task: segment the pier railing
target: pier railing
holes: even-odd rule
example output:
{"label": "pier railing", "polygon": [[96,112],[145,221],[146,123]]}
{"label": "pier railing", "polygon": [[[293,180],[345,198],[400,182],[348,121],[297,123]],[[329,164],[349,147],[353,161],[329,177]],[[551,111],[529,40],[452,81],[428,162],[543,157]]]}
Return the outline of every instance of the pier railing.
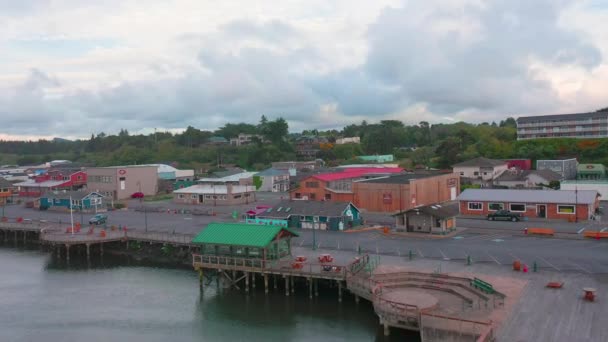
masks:
{"label": "pier railing", "polygon": [[440,337],[445,337],[446,333],[458,336],[469,336],[477,342],[489,342],[494,340],[494,326],[492,321],[479,321],[459,318],[451,316],[447,316],[429,312],[423,309],[420,314],[422,340],[428,340],[433,341]]}
{"label": "pier railing", "polygon": [[141,241],[145,241],[165,243],[169,243],[185,245],[191,245],[193,240],[194,236],[193,234],[185,234],[164,232],[146,231],[148,232],[142,231],[130,230],[125,233],[125,236],[130,239]]}
{"label": "pier railing", "polygon": [[266,260],[250,258],[242,258],[226,256],[203,255],[192,253],[194,268],[210,268],[228,270],[233,270],[254,272],[273,273],[296,276],[335,279],[345,279],[346,275],[347,267],[343,265],[298,262],[290,258],[285,258],[278,260]]}

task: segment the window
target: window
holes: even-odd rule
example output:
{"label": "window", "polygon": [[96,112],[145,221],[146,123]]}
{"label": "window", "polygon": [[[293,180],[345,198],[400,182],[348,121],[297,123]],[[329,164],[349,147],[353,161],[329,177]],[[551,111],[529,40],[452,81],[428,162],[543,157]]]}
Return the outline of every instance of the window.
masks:
{"label": "window", "polygon": [[503,210],[504,208],[504,207],[503,203],[489,203],[488,205],[488,209],[492,211]]}
{"label": "window", "polygon": [[309,199],[310,198],[311,200],[315,200],[316,198],[316,194],[314,193],[310,193]]}
{"label": "window", "polygon": [[180,199],[184,199],[184,194],[178,194],[178,198]]}
{"label": "window", "polygon": [[460,176],[464,176],[464,172],[460,172]]}
{"label": "window", "polygon": [[197,195],[195,194],[191,194],[191,199],[197,199]]}
{"label": "window", "polygon": [[478,176],[479,174],[479,172],[475,171],[474,174],[474,176]]}
{"label": "window", "polygon": [[306,182],[306,187],[311,188],[317,188],[319,187],[319,183],[317,182]]}
{"label": "window", "polygon": [[325,194],[325,200],[331,200],[331,194]]}
{"label": "window", "polygon": [[485,172],[482,174],[486,175],[489,173]]}
{"label": "window", "polygon": [[237,199],[243,197],[239,194],[238,195],[234,195],[234,197],[232,198]]}
{"label": "window", "polygon": [[511,203],[510,206],[510,211],[515,212],[525,212],[526,210],[526,206],[525,204]]}
{"label": "window", "polygon": [[558,205],[557,208],[557,212],[560,214],[575,214],[576,212],[575,206],[573,205]]}
{"label": "window", "polygon": [[483,210],[483,203],[479,202],[469,202],[468,205],[468,209],[471,210]]}

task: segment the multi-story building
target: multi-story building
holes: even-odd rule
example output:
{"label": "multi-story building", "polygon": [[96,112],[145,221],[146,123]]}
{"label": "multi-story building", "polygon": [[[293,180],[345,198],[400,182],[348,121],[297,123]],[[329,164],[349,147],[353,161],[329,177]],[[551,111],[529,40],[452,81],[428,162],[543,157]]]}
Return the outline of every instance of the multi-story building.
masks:
{"label": "multi-story building", "polygon": [[258,191],[281,192],[285,192],[289,190],[290,182],[290,176],[289,171],[269,168],[253,176],[254,185],[255,185]]}
{"label": "multi-story building", "polygon": [[295,144],[296,155],[300,158],[305,159],[311,159],[315,158],[320,149],[321,144],[327,143],[327,139],[323,137],[311,136],[302,136],[297,138]]}
{"label": "multi-story building", "polygon": [[608,137],[608,110],[588,113],[535,116],[519,117],[517,120],[517,134],[518,140],[542,138],[562,138],[566,137],[573,138],[599,138]]}
{"label": "multi-story building", "polygon": [[235,146],[243,146],[248,145],[252,143],[257,139],[258,139],[263,142],[263,138],[261,135],[249,134],[240,133],[237,137],[233,138],[230,139],[230,145]]}
{"label": "multi-story building", "polygon": [[102,167],[88,168],[86,171],[88,175],[87,187],[89,191],[93,191],[111,199],[118,200],[129,198],[133,193],[140,192],[146,195],[155,195],[158,191],[158,167],[155,165],[133,165],[131,166],[124,166]]}
{"label": "multi-story building", "polygon": [[75,190],[83,188],[87,183],[87,173],[79,169],[51,169],[43,173],[38,174],[32,179],[28,179],[27,181],[13,184],[19,188],[19,196],[24,197],[38,197],[47,192],[53,190]]}

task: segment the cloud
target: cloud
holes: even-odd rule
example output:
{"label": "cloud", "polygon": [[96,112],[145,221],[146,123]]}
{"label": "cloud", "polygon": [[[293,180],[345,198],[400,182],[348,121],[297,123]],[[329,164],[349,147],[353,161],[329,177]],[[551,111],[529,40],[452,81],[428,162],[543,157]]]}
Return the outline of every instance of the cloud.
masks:
{"label": "cloud", "polygon": [[[435,1],[422,1],[362,3],[313,1],[307,6],[261,2],[259,10],[243,5],[242,11],[233,11],[237,5],[231,2],[210,8],[196,1],[181,1],[172,6],[153,1],[141,12],[135,2],[125,1],[105,13],[101,4],[83,6],[67,1],[56,4],[62,11],[33,2],[3,14],[11,19],[5,38],[0,34],[0,52],[7,51],[11,57],[0,64],[0,110],[5,134],[87,137],[91,132],[116,132],[122,127],[132,132],[184,128],[189,125],[212,130],[228,122],[257,122],[262,113],[270,117],[284,116],[294,129],[339,127],[347,123],[395,118],[409,122],[427,121],[436,122],[465,119],[472,121],[497,121],[509,115],[591,110],[605,105],[597,89],[608,87],[605,76],[608,66],[602,54],[608,52],[608,31],[591,30],[583,23],[608,21],[608,10],[564,1]],[[22,49],[23,44],[9,44],[16,39],[28,39],[27,47],[70,48],[65,54],[40,55],[36,49]],[[60,46],[45,38],[38,46],[35,37],[62,37]],[[41,7],[50,12],[40,24]],[[91,23],[82,20],[83,14],[100,13],[98,17],[86,16]]]}

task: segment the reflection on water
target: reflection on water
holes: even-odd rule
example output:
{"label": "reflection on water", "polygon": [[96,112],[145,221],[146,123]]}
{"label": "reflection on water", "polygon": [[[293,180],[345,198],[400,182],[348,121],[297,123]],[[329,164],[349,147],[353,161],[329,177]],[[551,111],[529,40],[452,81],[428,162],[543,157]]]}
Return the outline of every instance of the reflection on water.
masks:
{"label": "reflection on water", "polygon": [[136,265],[123,258],[112,257],[92,258],[91,263],[74,258],[68,267],[50,255],[39,252],[0,248],[0,341],[43,341],[47,342],[98,341],[290,341],[417,341],[416,334],[410,336],[393,328],[391,337],[386,339],[370,304],[363,300],[358,306],[348,295],[340,305],[334,289],[320,289],[320,297],[310,300],[304,287],[295,296],[285,297],[280,288],[266,296],[260,283],[256,292],[248,295],[241,291],[228,289],[218,290],[213,282],[200,294],[197,274],[191,270],[172,269]]}

